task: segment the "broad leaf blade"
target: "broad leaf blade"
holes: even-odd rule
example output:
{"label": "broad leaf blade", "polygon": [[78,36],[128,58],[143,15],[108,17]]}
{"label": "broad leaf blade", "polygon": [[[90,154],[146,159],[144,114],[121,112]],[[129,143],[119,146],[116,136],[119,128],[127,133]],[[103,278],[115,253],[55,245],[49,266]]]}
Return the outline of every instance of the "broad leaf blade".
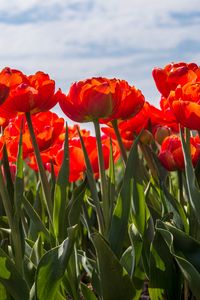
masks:
{"label": "broad leaf blade", "polygon": [[6,289],[9,294],[16,300],[25,300],[29,299],[29,291],[28,287],[26,283],[19,272],[17,270],[14,264],[2,249],[0,249],[0,282]]}
{"label": "broad leaf blade", "polygon": [[149,289],[150,297],[155,300],[159,299],[163,299],[165,295],[166,298],[170,300],[176,299],[180,299],[181,290],[180,279],[180,274],[174,261],[173,257],[170,252],[167,245],[160,234],[160,233],[156,232],[151,248],[150,262]]}
{"label": "broad leaf blade", "polygon": [[48,241],[50,241],[50,234],[44,223],[42,221],[40,217],[34,208],[30,203],[26,197],[24,195],[23,200],[23,204],[27,214],[32,222],[33,222],[35,228],[34,229],[38,232],[43,232],[43,233]]}
{"label": "broad leaf blade", "polygon": [[200,224],[200,200],[199,202],[200,196],[200,191],[197,187],[196,185],[196,181],[195,172],[192,163],[191,157],[188,150],[188,146],[185,141],[184,138],[182,131],[183,130],[180,130],[181,134],[181,139],[183,152],[184,156],[185,168],[187,185],[189,193],[189,200],[198,221]]}
{"label": "broad leaf blade", "polygon": [[59,286],[63,277],[71,254],[73,250],[73,246],[77,235],[78,230],[77,225],[73,227],[69,228],[69,237],[63,241],[61,245],[48,251],[41,259],[37,269],[36,278],[36,299],[39,300],[45,300],[43,299],[53,300],[55,296],[59,289]]}
{"label": "broad leaf blade", "polygon": [[65,238],[67,233],[65,229],[66,227],[65,222],[66,224],[66,217],[67,195],[67,188],[69,184],[69,155],[68,134],[68,128],[66,124],[66,129],[64,147],[64,152],[62,164],[60,169],[55,187],[54,196],[53,218],[53,220],[54,232],[57,238],[61,241]]}
{"label": "broad leaf blade", "polygon": [[92,238],[93,242],[96,249],[98,261],[100,277],[103,299],[106,300],[130,300],[137,299],[136,295],[136,291],[132,282],[126,270],[122,266],[116,256],[103,238],[99,233],[93,233]]}
{"label": "broad leaf blade", "polygon": [[199,286],[200,278],[200,243],[182,231],[178,229],[171,225],[166,224],[158,220],[157,225],[157,230],[162,236],[169,248],[170,252],[173,256],[178,264],[181,271],[183,275],[187,280],[192,291],[194,295],[197,299],[200,299],[200,284]]}
{"label": "broad leaf blade", "polygon": [[124,238],[127,230],[128,221],[130,213],[131,205],[131,201],[132,183],[131,183],[134,173],[137,169],[136,167],[138,162],[138,158],[137,147],[140,136],[140,134],[135,141],[132,147],[128,158],[121,190],[115,207],[111,223],[111,227],[109,235],[109,241],[112,249],[119,258],[121,256]]}
{"label": "broad leaf blade", "polygon": [[73,195],[71,201],[70,200],[67,210],[68,208],[68,221],[70,226],[72,226],[79,223],[80,217],[80,215],[84,199],[84,197],[86,189],[86,179],[81,185],[74,190]]}

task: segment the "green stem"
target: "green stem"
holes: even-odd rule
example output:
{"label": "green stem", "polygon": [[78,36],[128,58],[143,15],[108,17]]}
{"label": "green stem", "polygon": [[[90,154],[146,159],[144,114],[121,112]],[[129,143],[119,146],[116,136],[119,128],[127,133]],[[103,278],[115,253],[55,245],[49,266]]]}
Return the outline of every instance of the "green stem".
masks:
{"label": "green stem", "polygon": [[27,112],[26,114],[26,118],[33,146],[35,154],[38,167],[42,185],[44,196],[46,204],[47,211],[49,216],[50,223],[53,224],[52,221],[52,215],[53,209],[51,199],[51,192],[50,188],[45,171],[42,161],[39,148],[37,142],[35,135],[31,118],[30,112]]}
{"label": "green stem", "polygon": [[96,139],[98,156],[98,160],[100,177],[100,182],[102,197],[103,212],[104,216],[106,231],[107,233],[109,221],[109,205],[108,192],[106,176],[105,171],[104,159],[102,145],[101,137],[100,128],[98,120],[94,120],[93,122],[95,130]]}
{"label": "green stem", "polygon": [[11,203],[8,192],[5,185],[2,172],[1,165],[0,166],[0,191],[1,197],[5,211],[6,215],[8,219],[9,227],[12,228],[12,215],[13,211]]}
{"label": "green stem", "polygon": [[[91,193],[94,203],[96,210],[98,224],[100,233],[104,234],[105,230],[104,231],[105,226],[104,217],[102,212],[102,208],[100,204],[99,198],[96,186],[96,181],[95,181],[93,172],[92,168],[87,152],[84,142],[79,129],[77,125],[77,130],[80,140],[82,148],[84,155],[85,162],[86,166],[86,173],[90,189]],[[85,208],[85,217],[87,217],[87,213],[86,215],[87,210]],[[85,219],[89,221],[89,217]],[[88,230],[90,229],[88,226]],[[86,223],[89,224],[89,222]]]}
{"label": "green stem", "polygon": [[189,298],[189,287],[188,283],[186,279],[184,279],[184,300],[188,300]]}
{"label": "green stem", "polygon": [[186,128],[185,129],[185,139],[188,149],[188,151],[191,157],[190,141],[190,129]]}
{"label": "green stem", "polygon": [[183,206],[181,207],[184,207],[185,203],[183,195],[183,184],[182,175],[182,171],[178,170],[177,172],[178,178],[178,199],[179,203]]}
{"label": "green stem", "polygon": [[127,159],[127,154],[123,143],[122,140],[119,130],[117,122],[117,120],[114,120],[110,123],[112,123],[113,129],[114,129],[117,140],[120,150],[121,154],[124,164],[125,165],[126,165]]}

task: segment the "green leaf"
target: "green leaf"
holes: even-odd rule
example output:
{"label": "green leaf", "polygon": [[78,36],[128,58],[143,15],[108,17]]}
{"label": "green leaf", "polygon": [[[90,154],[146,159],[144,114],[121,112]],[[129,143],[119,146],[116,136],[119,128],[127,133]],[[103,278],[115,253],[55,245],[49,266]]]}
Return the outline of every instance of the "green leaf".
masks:
{"label": "green leaf", "polygon": [[40,260],[44,253],[45,252],[43,247],[44,247],[41,237],[41,235],[39,235],[35,243],[34,244],[31,249],[30,258],[31,261],[37,269],[38,263],[39,265]]}
{"label": "green leaf", "polygon": [[141,236],[143,236],[146,230],[148,221],[150,217],[150,214],[145,201],[145,197],[143,185],[137,182],[135,178],[133,181],[133,193],[132,208],[133,212],[132,216],[133,222],[137,228]]}
{"label": "green leaf", "polygon": [[61,241],[65,238],[66,238],[67,233],[66,226],[66,217],[67,195],[67,188],[69,184],[69,155],[68,134],[68,128],[66,124],[66,129],[64,147],[64,152],[62,164],[60,169],[55,187],[54,196],[53,218],[53,223],[55,236]]}
{"label": "green leaf", "polygon": [[102,295],[104,300],[129,300],[136,299],[136,292],[133,284],[126,270],[123,268],[118,259],[109,246],[100,234],[96,232],[96,233],[92,234],[92,240],[94,244],[97,254],[101,286],[102,290]]}
{"label": "green leaf", "polygon": [[95,295],[90,288],[87,287],[89,286],[85,285],[87,284],[81,283],[81,289],[84,299],[91,300],[97,300],[96,296]]}
{"label": "green leaf", "polygon": [[121,189],[114,211],[111,223],[111,227],[109,235],[109,241],[112,249],[117,256],[120,257],[122,250],[124,238],[126,234],[131,205],[131,201],[132,197],[131,198],[132,187],[131,180],[135,174],[135,172],[137,169],[138,158],[137,147],[139,140],[140,134],[136,139],[131,149],[128,159],[126,167],[123,181]]}
{"label": "green leaf", "polygon": [[25,244],[24,237],[24,233],[22,228],[21,217],[22,205],[24,189],[24,185],[23,164],[23,159],[22,138],[23,122],[22,122],[20,130],[20,136],[19,141],[17,158],[16,167],[17,167],[14,185],[14,212],[13,223],[11,229],[12,239],[14,251],[16,265],[19,271],[22,273],[22,263],[24,254]]}
{"label": "green leaf", "polygon": [[78,227],[75,226],[68,229],[68,238],[64,240],[61,245],[50,250],[42,257],[38,266],[36,274],[36,294],[37,300],[42,300],[46,299],[51,300],[56,299],[56,294],[59,290],[60,283],[63,277],[70,257],[73,250],[73,246],[77,236],[78,231]]}
{"label": "green leaf", "polygon": [[26,112],[25,115],[26,115],[26,119],[33,147],[37,163],[38,167],[38,172],[40,176],[42,186],[44,198],[44,202],[46,206],[49,217],[49,219],[52,226],[52,213],[53,209],[52,206],[51,191],[50,187],[41,157],[39,148],[35,134],[33,126],[30,112]]}
{"label": "green leaf", "polygon": [[71,201],[69,202],[68,209],[68,217],[69,225],[72,226],[79,223],[80,215],[84,198],[85,193],[86,189],[86,180],[85,180],[73,191],[73,195]]}
{"label": "green leaf", "polygon": [[132,225],[129,228],[129,235],[131,242],[131,244],[134,250],[135,255],[134,264],[134,269],[131,277],[134,283],[136,289],[138,293],[141,293],[142,287],[146,276],[143,270],[142,265],[142,254],[143,244],[143,240],[139,232],[134,224],[130,224]]}
{"label": "green leaf", "polygon": [[[116,200],[116,193],[115,188],[116,184],[115,179],[115,165],[114,161],[113,152],[112,140],[110,138],[110,151],[109,162],[108,179],[108,187],[109,205],[109,218],[111,223],[111,221],[115,204]],[[110,227],[110,224],[109,225]]]}
{"label": "green leaf", "polygon": [[0,283],[0,299],[3,300],[8,300],[9,299],[7,293],[7,292],[4,286]]}
{"label": "green leaf", "polygon": [[121,265],[125,268],[129,275],[131,279],[132,278],[135,266],[135,252],[134,247],[130,246],[125,250],[125,251],[122,256],[120,260]]}
{"label": "green leaf", "polygon": [[173,221],[180,230],[184,229],[188,234],[189,230],[189,227],[186,215],[184,210],[180,203],[172,196],[165,185],[166,184],[163,184],[161,185],[162,189],[161,193],[163,193],[164,197],[164,202],[165,200],[168,212],[169,213],[173,212]]}
{"label": "green leaf", "polygon": [[195,172],[192,163],[190,154],[188,149],[189,145],[186,144],[182,131],[180,129],[182,146],[184,157],[185,166],[186,178],[189,194],[189,200],[192,207],[196,216],[197,221],[200,223],[200,200],[199,202],[200,196],[200,191],[197,187],[196,185],[196,181]]}
{"label": "green leaf", "polygon": [[149,286],[149,292],[151,299],[160,300],[164,299],[164,295],[168,300],[180,299],[181,289],[180,278],[180,274],[174,261],[173,257],[170,253],[167,245],[163,239],[159,232],[156,232],[153,242],[151,246],[150,263]]}
{"label": "green leaf", "polygon": [[161,235],[165,241],[168,247],[170,252],[175,259],[183,275],[188,282],[191,290],[194,295],[197,299],[200,299],[200,284],[199,286],[200,278],[200,243],[196,240],[191,237],[180,230],[171,225],[158,221],[156,229]]}
{"label": "green leaf", "polygon": [[48,242],[49,240],[50,242],[50,234],[44,223],[42,221],[40,217],[33,207],[24,195],[23,200],[23,205],[30,219],[33,223],[35,228],[34,229],[38,232],[43,232],[44,235]]}
{"label": "green leaf", "polygon": [[129,234],[132,246],[134,247],[135,253],[135,267],[139,264],[141,257],[143,242],[142,238],[139,232],[134,224],[131,224],[130,228],[129,229]]}
{"label": "green leaf", "polygon": [[8,155],[6,145],[6,143],[5,142],[3,149],[3,161],[2,161],[3,163],[4,173],[6,180],[6,185],[9,195],[9,197],[12,203],[13,203],[14,195],[14,187],[12,178],[10,169]]}
{"label": "green leaf", "polygon": [[29,299],[29,290],[27,285],[21,275],[16,268],[14,264],[4,251],[0,248],[0,282],[6,289],[9,294],[16,300],[25,300]]}
{"label": "green leaf", "polygon": [[79,284],[80,280],[79,275],[80,275],[79,270],[79,265],[77,261],[77,254],[76,245],[74,245],[74,250],[70,257],[68,262],[66,272],[65,270],[65,275],[63,279],[63,286],[67,292],[67,294],[69,294],[73,300],[79,300]]}
{"label": "green leaf", "polygon": [[176,225],[178,228],[183,229],[183,227],[187,233],[189,229],[189,228],[185,212],[182,206],[181,205],[173,196],[169,191],[167,186],[166,185],[166,181],[168,173],[164,167],[161,164],[158,158],[154,152],[152,152],[154,161],[156,165],[160,181],[160,189],[161,187],[160,193],[163,205],[164,205],[166,212],[166,213],[173,214],[173,221]]}
{"label": "green leaf", "polygon": [[92,198],[94,202],[95,209],[96,211],[99,228],[99,229],[102,234],[104,231],[105,224],[104,223],[104,219],[100,202],[97,189],[96,182],[94,178],[94,176],[92,168],[83,139],[80,132],[79,128],[77,126],[77,129],[79,136],[81,144],[82,150],[83,150],[84,158],[86,166],[86,172],[87,178],[89,185]]}

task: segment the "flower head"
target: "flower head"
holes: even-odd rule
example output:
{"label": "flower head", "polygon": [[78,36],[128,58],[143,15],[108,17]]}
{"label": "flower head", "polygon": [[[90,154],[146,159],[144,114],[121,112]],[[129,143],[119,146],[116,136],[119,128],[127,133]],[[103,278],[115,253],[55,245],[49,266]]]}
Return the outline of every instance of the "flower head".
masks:
{"label": "flower head", "polygon": [[96,77],[82,81],[75,82],[71,87],[69,92],[67,96],[63,95],[59,101],[61,107],[64,113],[71,119],[77,122],[85,122],[92,121],[96,119],[107,119],[107,120],[128,118],[136,114],[142,107],[144,103],[144,97],[141,92],[134,87],[129,86],[127,82],[123,80],[113,79],[109,79],[101,77],[97,78]]}
{"label": "flower head", "polygon": [[[182,150],[181,141],[179,137],[175,135],[171,135],[166,138],[165,139],[162,144],[160,149],[159,158],[164,167],[169,171],[182,170],[183,170],[185,166],[184,163],[183,151]],[[197,137],[191,137],[190,140],[190,149],[193,166],[196,166],[198,160],[200,156],[200,139],[197,135]]]}
{"label": "flower head", "polygon": [[8,68],[6,68],[1,71],[0,76],[0,84],[5,85],[9,88],[9,95],[2,100],[0,98],[0,107],[3,111],[10,112],[29,112],[33,114],[38,112],[50,110],[58,101],[59,92],[55,94],[55,82],[49,78],[49,75],[42,72],[37,72],[36,74],[28,76],[25,75],[20,71]]}
{"label": "flower head", "polygon": [[200,70],[196,64],[194,63],[188,63],[180,62],[178,63],[171,63],[167,65],[162,69],[163,68],[154,68],[152,72],[152,74],[158,90],[163,96],[167,98],[170,92],[170,91],[175,90],[178,85],[182,86],[189,82],[195,82],[200,79]]}
{"label": "flower head", "polygon": [[194,130],[200,130],[200,82],[194,83],[190,83],[190,82],[183,86],[184,87],[178,86],[175,91],[171,91],[170,96],[169,94],[168,101],[170,106],[177,120],[181,125]]}

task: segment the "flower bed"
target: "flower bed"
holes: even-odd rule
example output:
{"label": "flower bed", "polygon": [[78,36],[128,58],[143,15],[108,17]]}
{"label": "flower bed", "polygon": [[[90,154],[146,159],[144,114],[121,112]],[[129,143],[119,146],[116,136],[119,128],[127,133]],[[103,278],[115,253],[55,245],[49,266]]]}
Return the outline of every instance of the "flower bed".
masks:
{"label": "flower bed", "polygon": [[[34,299],[42,300],[65,299],[108,300],[155,299],[200,299],[200,176],[200,136],[200,68],[194,63],[181,63],[170,63],[163,68],[154,68],[153,75],[156,85],[161,95],[160,109],[147,102],[141,91],[124,80],[97,77],[73,83],[67,95],[60,90],[55,91],[55,82],[46,74],[42,72],[27,76],[20,71],[6,68],[0,72],[0,157],[1,161],[0,176],[0,298],[21,300]],[[77,122],[93,122],[95,137],[77,125],[67,126],[62,118],[49,110],[58,103],[68,117]]]}

